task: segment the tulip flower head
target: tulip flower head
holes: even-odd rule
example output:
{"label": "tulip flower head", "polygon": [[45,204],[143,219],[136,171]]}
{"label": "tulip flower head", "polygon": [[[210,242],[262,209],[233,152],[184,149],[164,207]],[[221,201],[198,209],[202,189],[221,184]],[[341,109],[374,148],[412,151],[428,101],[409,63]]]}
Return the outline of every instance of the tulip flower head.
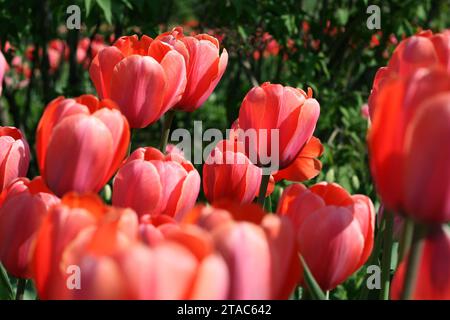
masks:
{"label": "tulip flower head", "polygon": [[307,94],[301,90],[290,87],[284,87],[278,84],[266,83],[249,91],[242,103],[239,113],[239,123],[240,131],[238,139],[244,143],[247,155],[252,162],[262,167],[268,167],[271,172],[288,167],[295,159],[312,136],[320,113],[320,105],[313,97],[310,89]]}
{"label": "tulip flower head", "polygon": [[243,144],[237,141],[225,140],[221,140],[218,144],[212,151],[209,157],[203,166],[203,186],[206,197],[210,203],[219,200],[225,199],[238,202],[244,204],[253,201],[261,183],[262,170],[251,162],[246,156]]}
{"label": "tulip flower head", "polygon": [[27,142],[19,129],[12,127],[0,127],[0,191],[4,190],[13,180],[19,177],[25,177],[27,173],[30,160],[30,150]]}
{"label": "tulip flower head", "polygon": [[186,86],[186,66],[184,57],[169,44],[144,35],[140,39],[135,35],[118,38],[114,45],[102,49],[93,60],[89,70],[90,75],[98,94],[101,99],[108,98],[116,102],[132,128],[143,128],[155,122],[168,110],[180,101]]}
{"label": "tulip flower head", "polygon": [[[372,250],[374,235],[375,213],[372,203],[368,197],[361,195],[351,195],[342,187],[333,183],[319,183],[308,189],[303,184],[293,184],[286,188],[280,200],[277,211],[279,215],[288,217],[293,223],[297,241],[299,253],[303,258],[318,284],[324,290],[331,290],[344,281],[361,267],[367,260]],[[301,283],[305,284],[302,270]]]}
{"label": "tulip flower head", "polygon": [[[433,227],[424,240],[423,248],[420,259],[415,287],[413,290],[412,299],[417,300],[450,300],[450,277],[448,271],[450,267],[450,229],[446,226]],[[405,279],[406,267],[408,256],[400,264],[395,274],[392,282],[391,295],[393,299],[400,299]]]}
{"label": "tulip flower head", "polygon": [[184,36],[182,27],[175,27],[172,31],[161,34],[154,40],[158,40],[170,45],[183,55],[186,65],[186,71],[187,81],[186,88],[182,96],[181,100],[177,102],[174,108],[180,110],[191,112],[199,108],[208,98],[217,85],[226,69],[228,61],[228,53],[224,48],[220,55],[219,48],[219,42],[217,38],[207,34],[200,34],[193,36]]}
{"label": "tulip flower head", "polygon": [[12,182],[7,189],[3,191],[0,197],[0,261],[11,274],[17,277],[26,278],[31,278],[31,260],[34,247],[34,242],[42,221],[46,215],[49,208],[60,201],[45,185],[40,176],[31,181],[26,178],[20,178]]}
{"label": "tulip flower head", "polygon": [[392,211],[405,214],[427,223],[441,223],[450,221],[450,167],[447,162],[450,157],[450,150],[448,139],[442,139],[450,136],[450,74],[442,68],[434,69],[420,69],[408,77],[394,79],[385,84],[379,94],[376,101],[376,110],[369,133],[368,140],[370,156],[370,165],[377,189],[386,207]]}
{"label": "tulip flower head", "polygon": [[49,188],[58,196],[62,196],[66,193],[72,191],[83,193],[100,191],[117,169],[125,156],[128,149],[130,135],[128,123],[112,101],[108,100],[100,100],[90,95],[84,95],[74,99],[60,97],[52,101],[46,108],[38,126],[36,147],[39,167],[42,175]]}
{"label": "tulip flower head", "polygon": [[373,85],[370,97],[368,102],[370,117],[373,118],[378,104],[376,101],[379,95],[380,90],[390,81],[387,80],[399,77],[406,77],[410,75],[420,68],[430,68],[441,67],[450,74],[450,29],[443,32],[434,34],[430,31],[424,31],[419,33],[400,42],[393,54],[387,66],[379,69],[376,74]]}
{"label": "tulip flower head", "polygon": [[200,184],[200,176],[192,164],[177,153],[162,154],[159,150],[151,147],[145,148],[138,148],[131,154],[119,170],[114,179],[112,201],[114,206],[132,208],[141,216],[145,214],[155,215],[164,214],[171,216],[178,220],[189,210],[194,206],[199,192]]}

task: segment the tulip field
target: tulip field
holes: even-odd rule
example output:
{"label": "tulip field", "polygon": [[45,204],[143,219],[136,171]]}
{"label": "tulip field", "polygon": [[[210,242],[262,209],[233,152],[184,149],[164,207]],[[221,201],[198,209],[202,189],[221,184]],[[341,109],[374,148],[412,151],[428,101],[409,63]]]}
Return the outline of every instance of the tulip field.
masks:
{"label": "tulip field", "polygon": [[[0,0],[0,300],[450,300],[450,2],[437,0],[376,2],[291,0],[236,1],[162,0],[23,1],[22,5],[6,0]],[[240,314],[270,314],[270,304],[243,308]]]}

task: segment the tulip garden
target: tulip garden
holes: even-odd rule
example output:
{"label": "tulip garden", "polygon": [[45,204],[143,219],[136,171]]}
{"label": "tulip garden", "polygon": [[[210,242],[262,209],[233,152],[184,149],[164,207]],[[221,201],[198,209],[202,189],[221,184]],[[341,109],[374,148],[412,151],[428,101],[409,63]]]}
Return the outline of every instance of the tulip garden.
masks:
{"label": "tulip garden", "polygon": [[[450,300],[450,5],[445,1],[402,1],[380,4],[381,28],[369,29],[367,1],[340,1],[333,5],[314,1],[200,1],[196,0],[134,1],[24,1],[29,5],[0,0],[0,300],[62,300],[83,299],[103,300],[314,300]],[[72,25],[79,9],[80,28]]]}

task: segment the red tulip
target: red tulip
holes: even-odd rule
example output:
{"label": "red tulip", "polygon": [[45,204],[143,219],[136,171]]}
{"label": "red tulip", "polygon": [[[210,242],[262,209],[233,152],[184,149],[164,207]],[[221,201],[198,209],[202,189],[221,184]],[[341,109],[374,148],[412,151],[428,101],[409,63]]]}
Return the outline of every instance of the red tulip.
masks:
{"label": "red tulip", "polygon": [[6,60],[2,52],[0,50],[0,97],[2,93],[2,89],[3,79],[5,74],[8,69],[9,68]]}
{"label": "red tulip", "polygon": [[[373,246],[375,215],[372,203],[368,197],[360,195],[351,196],[346,190],[334,183],[319,183],[308,189],[300,184],[294,184],[285,189],[279,204],[277,214],[290,218],[294,226],[297,237],[298,249],[319,285],[324,290],[331,290],[344,281],[364,264],[369,256]],[[301,280],[304,285],[303,275]]]}
{"label": "red tulip", "polygon": [[186,86],[186,70],[185,61],[182,55],[170,45],[144,35],[140,40],[135,35],[133,36],[119,38],[114,45],[102,49],[94,59],[90,67],[89,72],[100,98],[109,98],[115,101],[128,120],[132,128],[142,128],[157,121],[163,114],[180,100]]}
{"label": "red tulip", "polygon": [[219,82],[226,68],[228,60],[228,52],[224,49],[219,56],[219,41],[214,37],[207,34],[201,34],[184,37],[182,27],[176,27],[171,31],[160,35],[154,40],[159,40],[172,46],[183,55],[186,65],[186,70],[187,82],[185,91],[182,96],[181,100],[175,105],[175,109],[191,112],[199,108],[208,98]]}
{"label": "red tulip", "polygon": [[[266,155],[271,161],[271,167],[279,163],[279,169],[283,169],[289,166],[297,157],[304,146],[311,137],[315,128],[320,112],[320,107],[317,101],[311,97],[313,93],[309,90],[308,95],[301,90],[276,84],[265,83],[260,87],[255,87],[247,94],[242,103],[239,114],[239,126],[246,135],[250,129],[256,130],[256,139],[250,138],[250,143],[246,143],[247,154],[251,161],[261,166],[268,166]],[[272,134],[278,132],[279,140],[272,141]],[[239,140],[245,142],[243,136],[239,134]],[[258,159],[253,159],[255,154]]]}
{"label": "red tulip", "polygon": [[112,201],[113,205],[121,207],[129,207],[136,211],[140,216],[147,214],[153,215],[164,214],[171,216],[178,220],[189,210],[193,207],[198,196],[200,185],[200,176],[191,163],[178,154],[172,153],[165,155],[155,148],[148,147],[146,148],[139,148],[134,151],[119,170],[113,182],[113,190]]}
{"label": "red tulip", "polygon": [[[441,226],[431,232],[424,240],[423,248],[418,267],[416,283],[412,295],[412,299],[417,300],[450,300],[450,277],[448,271],[450,268],[450,232],[447,226]],[[408,257],[400,264],[393,278],[391,290],[391,295],[393,299],[399,299],[402,293]]]}
{"label": "red tulip", "polygon": [[375,115],[373,119],[368,139],[371,169],[377,189],[386,207],[396,212],[403,213],[425,222],[440,223],[450,221],[450,167],[447,162],[450,157],[450,149],[446,140],[442,137],[450,137],[450,74],[442,69],[420,69],[408,77],[392,80],[385,84],[377,99]]}
{"label": "red tulip", "polygon": [[127,151],[130,137],[128,123],[111,101],[105,100],[100,101],[92,95],[84,95],[74,99],[66,99],[60,97],[52,101],[47,107],[39,123],[37,131],[37,142],[36,147],[39,166],[43,177],[51,190],[60,196],[70,191],[75,191],[80,193],[91,192],[98,192],[107,182],[118,168]]}
{"label": "red tulip", "polygon": [[30,152],[28,144],[25,139],[20,130],[13,127],[0,127],[0,192],[4,189],[16,178],[26,176],[30,160]]}
{"label": "red tulip", "polygon": [[203,186],[206,197],[210,203],[219,200],[227,200],[236,201],[243,204],[252,202],[259,189],[262,175],[262,170],[250,162],[250,160],[246,157],[244,145],[238,142],[227,140],[223,140],[214,148],[203,166]]}
{"label": "red tulip", "polygon": [[[33,258],[33,276],[40,299],[65,299],[72,298],[77,295],[90,294],[85,291],[96,291],[88,287],[88,281],[83,277],[87,270],[82,268],[80,264],[71,261],[74,255],[80,254],[79,250],[90,250],[94,253],[98,250],[113,251],[118,246],[129,242],[137,238],[137,230],[138,226],[136,214],[130,210],[119,210],[105,206],[96,194],[80,196],[72,192],[64,196],[60,204],[52,207],[43,222],[36,239],[36,246]],[[71,290],[67,285],[71,265],[80,267],[81,279],[81,293],[76,289]],[[90,246],[85,248],[84,243],[89,238]],[[91,239],[95,233],[95,239]],[[101,274],[98,279],[102,279]]]}
{"label": "red tulip", "polygon": [[1,195],[0,212],[0,261],[11,274],[17,277],[24,278],[28,278],[31,276],[30,267],[34,240],[41,223],[46,214],[48,208],[54,204],[58,203],[59,199],[51,193],[45,185],[39,176],[31,181],[26,178],[20,178],[11,183],[7,189],[5,189]]}
{"label": "red tulip", "polygon": [[434,34],[430,31],[425,31],[401,41],[395,50],[387,66],[379,69],[375,77],[371,94],[368,100],[370,115],[373,119],[377,103],[376,101],[380,91],[390,79],[398,77],[406,77],[410,75],[420,68],[425,67],[429,68],[439,66],[446,70],[450,73],[450,29],[443,32]]}

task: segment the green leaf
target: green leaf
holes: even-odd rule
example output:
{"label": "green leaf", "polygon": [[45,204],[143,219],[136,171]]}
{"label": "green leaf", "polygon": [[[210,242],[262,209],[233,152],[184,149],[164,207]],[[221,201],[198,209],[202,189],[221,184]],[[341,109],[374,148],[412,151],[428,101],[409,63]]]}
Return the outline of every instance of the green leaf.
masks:
{"label": "green leaf", "polygon": [[12,300],[14,297],[13,289],[6,271],[2,265],[0,263],[0,300]]}
{"label": "green leaf", "polygon": [[88,17],[92,8],[93,4],[92,0],[86,0],[84,1],[85,5],[86,13],[86,17]]}
{"label": "green leaf", "polygon": [[110,0],[109,0],[96,0],[97,3],[103,11],[103,12],[108,23],[111,24],[112,22],[111,2]]}
{"label": "green leaf", "polygon": [[303,266],[303,271],[306,284],[311,295],[314,300],[326,300],[326,297],[324,293],[314,278],[307,265],[302,256],[300,256],[301,262]]}

